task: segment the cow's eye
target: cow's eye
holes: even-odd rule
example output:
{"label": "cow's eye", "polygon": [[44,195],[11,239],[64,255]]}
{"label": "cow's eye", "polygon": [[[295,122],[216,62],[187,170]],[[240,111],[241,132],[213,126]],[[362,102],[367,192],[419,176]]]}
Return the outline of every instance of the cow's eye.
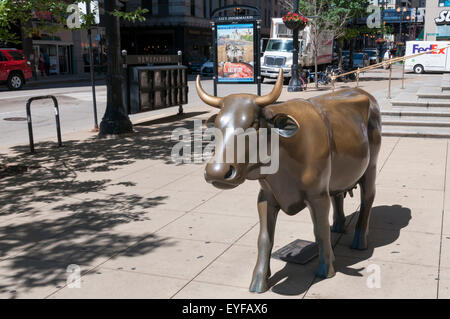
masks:
{"label": "cow's eye", "polygon": [[214,128],[215,126],[215,122],[217,115],[218,114],[216,114],[212,116],[206,120],[205,126],[208,128]]}
{"label": "cow's eye", "polygon": [[273,126],[279,134],[283,137],[287,138],[291,137],[297,132],[298,128],[299,128],[297,123],[294,119],[287,115],[281,114],[283,115],[277,115],[273,121]]}

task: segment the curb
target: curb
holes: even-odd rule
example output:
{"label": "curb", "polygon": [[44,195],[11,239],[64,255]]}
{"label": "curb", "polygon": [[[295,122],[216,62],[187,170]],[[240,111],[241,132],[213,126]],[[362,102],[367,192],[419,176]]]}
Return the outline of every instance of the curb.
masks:
{"label": "curb", "polygon": [[[77,78],[75,79],[66,79],[43,81],[35,80],[27,82],[24,87],[37,87],[45,85],[68,83],[69,83],[90,82],[90,78]],[[105,77],[103,76],[98,78],[94,79],[97,81],[104,81]]]}

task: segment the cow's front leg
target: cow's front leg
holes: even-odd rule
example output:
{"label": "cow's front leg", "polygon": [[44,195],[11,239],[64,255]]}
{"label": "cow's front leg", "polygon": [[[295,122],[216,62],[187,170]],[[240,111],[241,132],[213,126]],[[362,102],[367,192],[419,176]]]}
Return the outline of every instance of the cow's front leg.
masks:
{"label": "cow's front leg", "polygon": [[334,256],[331,243],[331,237],[329,221],[330,199],[329,194],[325,193],[323,195],[315,196],[308,200],[310,211],[314,226],[314,232],[317,243],[319,247],[319,268],[317,272],[317,276],[323,278],[329,278],[335,275],[333,264],[334,260]]}
{"label": "cow's front leg", "polygon": [[252,292],[261,293],[267,291],[269,288],[268,280],[271,274],[270,269],[270,260],[274,239],[274,234],[277,216],[279,211],[279,208],[273,198],[267,198],[263,190],[261,190],[258,197],[258,210],[260,222],[260,231],[258,239],[258,253],[257,262],[254,270],[251,284],[249,290]]}

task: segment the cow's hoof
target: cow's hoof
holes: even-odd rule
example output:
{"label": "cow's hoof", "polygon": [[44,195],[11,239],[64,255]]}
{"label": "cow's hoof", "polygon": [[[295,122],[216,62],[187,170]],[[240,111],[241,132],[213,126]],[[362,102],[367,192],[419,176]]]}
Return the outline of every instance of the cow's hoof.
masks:
{"label": "cow's hoof", "polygon": [[355,232],[352,244],[351,243],[351,247],[352,249],[363,250],[367,249],[367,238],[365,234],[359,229],[355,229]]}
{"label": "cow's hoof", "polygon": [[249,289],[250,292],[255,293],[263,293],[269,290],[269,284],[267,279],[262,279],[258,276],[260,278],[257,278],[253,279]]}
{"label": "cow's hoof", "polygon": [[333,266],[328,266],[328,265],[324,263],[320,263],[317,273],[316,272],[317,277],[322,278],[330,278],[334,276],[335,274],[335,272]]}
{"label": "cow's hoof", "polygon": [[341,222],[335,221],[332,226],[331,228],[331,232],[338,233],[345,233],[345,222]]}

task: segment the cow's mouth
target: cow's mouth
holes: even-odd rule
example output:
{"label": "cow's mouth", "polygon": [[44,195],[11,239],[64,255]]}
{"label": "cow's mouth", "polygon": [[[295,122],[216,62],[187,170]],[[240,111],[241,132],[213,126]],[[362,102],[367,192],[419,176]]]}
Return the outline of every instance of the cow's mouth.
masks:
{"label": "cow's mouth", "polygon": [[227,190],[235,188],[240,185],[238,184],[233,184],[225,182],[214,181],[214,182],[210,183],[215,187],[221,189],[225,189]]}

